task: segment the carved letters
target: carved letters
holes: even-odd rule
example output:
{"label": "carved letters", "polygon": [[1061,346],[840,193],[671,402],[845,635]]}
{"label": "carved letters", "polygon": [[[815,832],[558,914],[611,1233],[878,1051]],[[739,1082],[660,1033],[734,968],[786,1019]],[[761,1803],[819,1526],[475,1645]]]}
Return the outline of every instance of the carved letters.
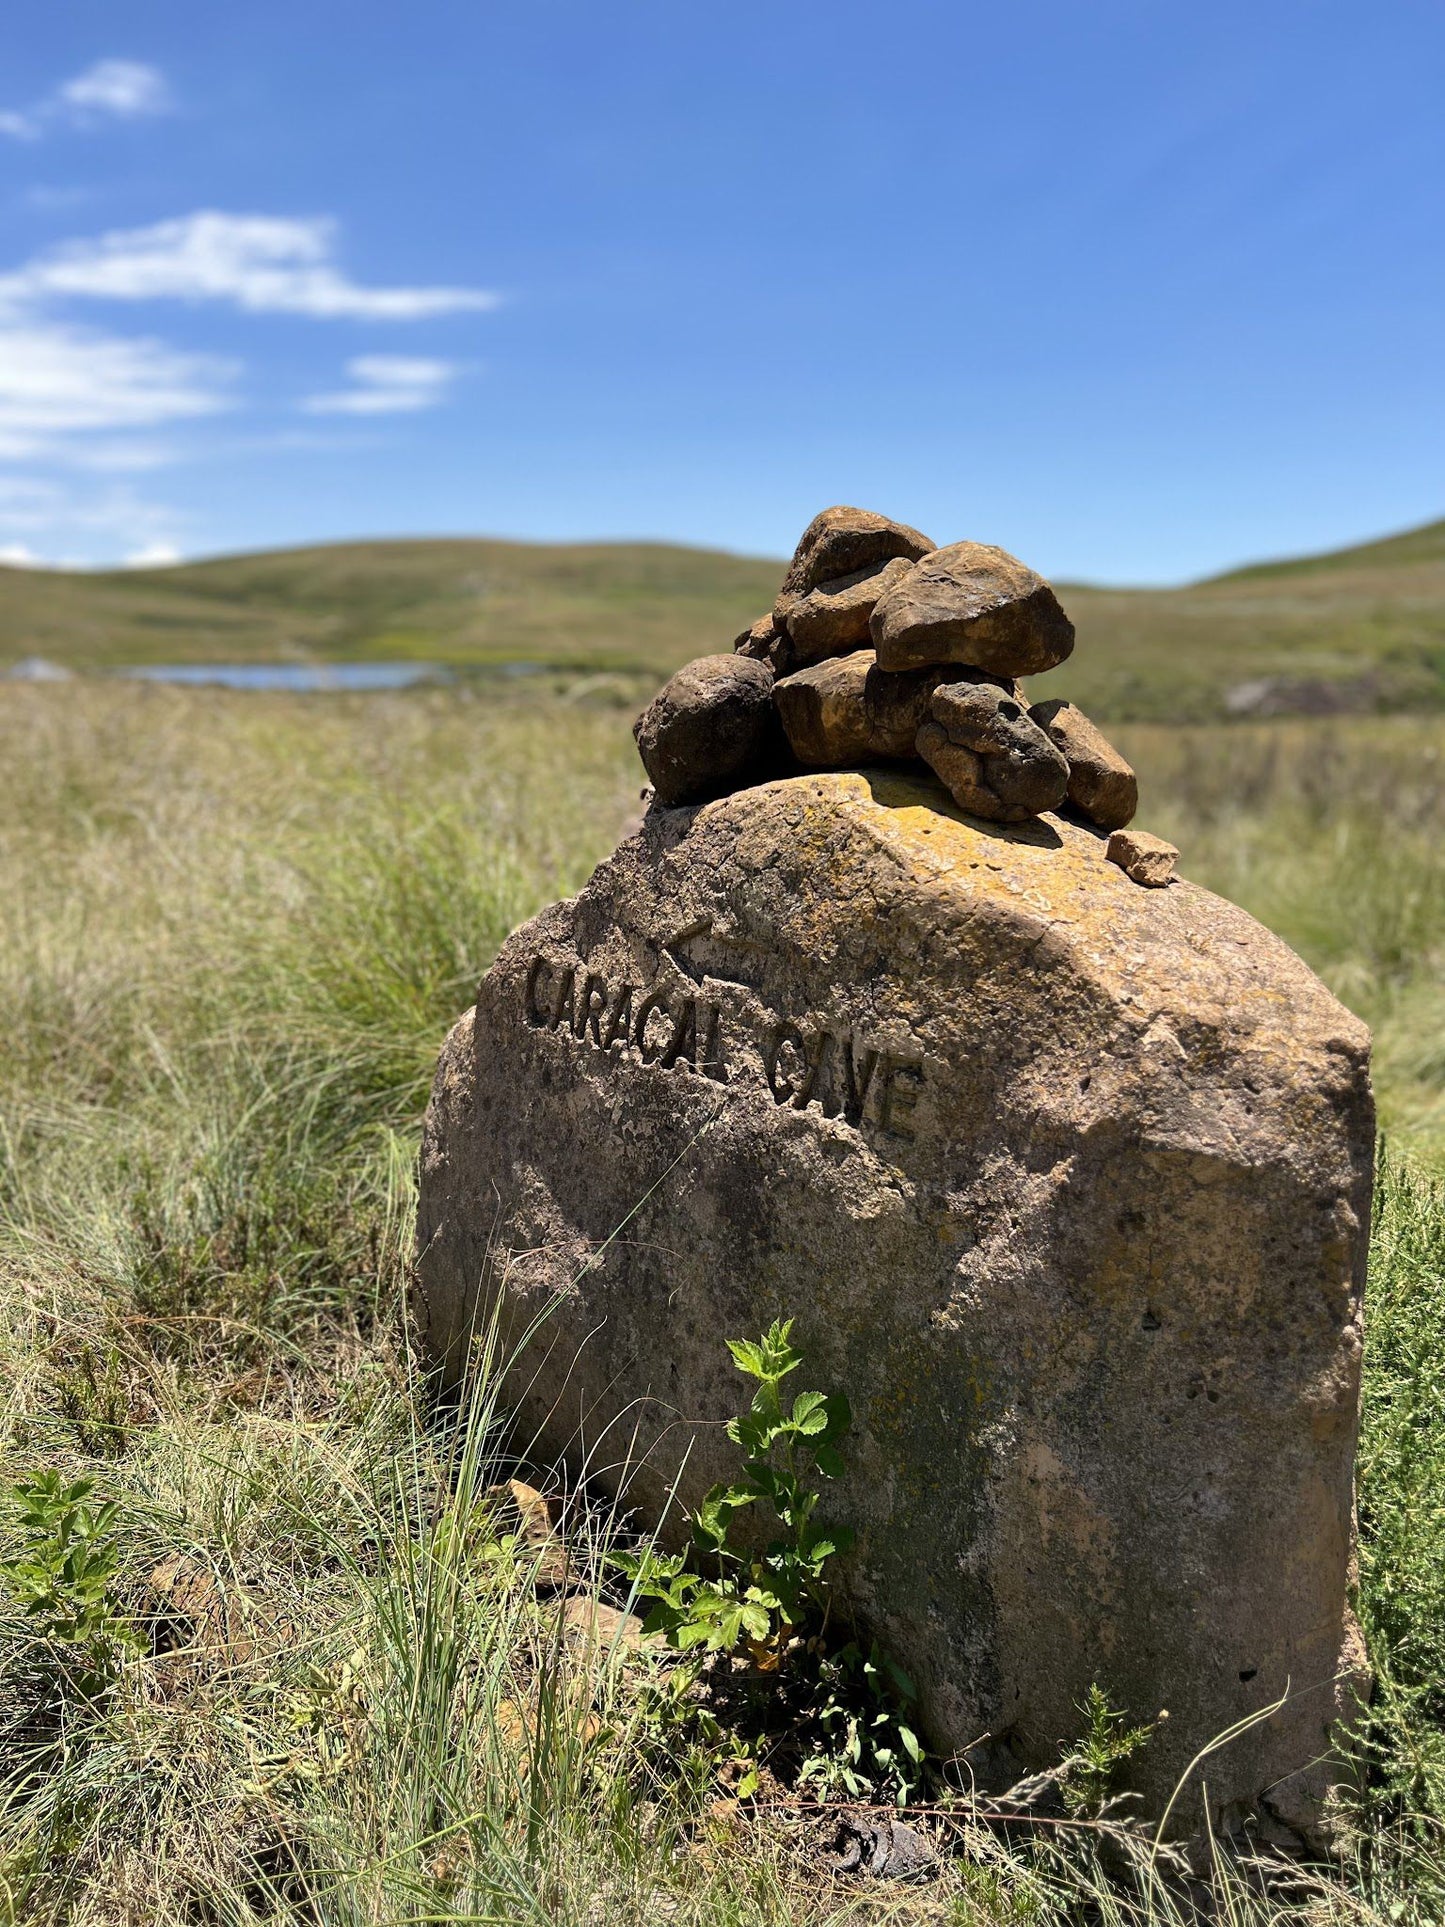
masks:
{"label": "carved letters", "polygon": [[581,973],[571,964],[559,971],[540,955],[531,962],[525,988],[526,1019],[535,1028],[569,1031],[576,1039],[602,1051],[633,1049],[644,1064],[670,1069],[680,1067],[726,1082],[720,1055],[720,1014],[717,1007],[693,996],[674,1000],[656,986],[645,994],[629,982],[613,988],[594,972]]}
{"label": "carved letters", "polygon": [[[722,1083],[729,1082],[720,1007],[703,998],[625,983],[613,986],[599,975],[570,964],[558,967],[539,954],[530,965],[524,991],[525,1018],[533,1028],[566,1034],[593,1049],[619,1055],[630,1053],[647,1066],[690,1071]],[[775,1103],[803,1111],[814,1103],[829,1117],[841,1116],[852,1125],[868,1123],[896,1136],[913,1137],[911,1118],[923,1083],[922,1061],[865,1042],[856,1031],[822,1027],[806,1030],[790,1020],[775,1021],[757,1041],[767,1087]]]}
{"label": "carved letters", "polygon": [[816,1101],[827,1116],[843,1115],[847,1122],[858,1124],[867,1116],[884,1130],[907,1138],[914,1135],[910,1119],[922,1082],[922,1063],[863,1043],[856,1032],[820,1028],[810,1038],[795,1024],[788,1020],[776,1026],[764,1043],[764,1071],[775,1102],[803,1110]]}

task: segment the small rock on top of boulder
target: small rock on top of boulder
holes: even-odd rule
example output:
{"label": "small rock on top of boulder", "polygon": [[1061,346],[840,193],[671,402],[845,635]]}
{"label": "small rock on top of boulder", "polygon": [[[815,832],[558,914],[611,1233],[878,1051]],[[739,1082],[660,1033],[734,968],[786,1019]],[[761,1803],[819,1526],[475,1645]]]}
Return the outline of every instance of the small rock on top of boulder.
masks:
{"label": "small rock on top of boulder", "polygon": [[1082,711],[1066,700],[1054,699],[1031,706],[1028,713],[1065,757],[1069,767],[1068,800],[1103,830],[1121,829],[1132,820],[1138,805],[1138,782],[1132,767]]}
{"label": "small rock on top of boulder", "polygon": [[1106,848],[1106,855],[1109,861],[1118,865],[1133,882],[1149,888],[1161,888],[1173,882],[1179,854],[1177,847],[1152,834],[1134,829],[1119,829],[1110,835]]}
{"label": "small rock on top of boulder", "polygon": [[1047,583],[1019,560],[998,547],[964,541],[931,552],[878,601],[869,624],[881,668],[900,671],[948,661],[969,665],[999,676],[1013,677],[1041,673],[1065,661],[1074,647],[1074,629]]}
{"label": "small rock on top of boulder", "polygon": [[1065,758],[1014,697],[992,684],[954,682],[935,688],[930,699],[930,718],[918,730],[916,749],[949,789],[961,809],[989,820],[1014,823],[1058,806],[1065,798],[1069,770]]}
{"label": "small rock on top of boulder", "polygon": [[672,805],[714,797],[743,782],[767,780],[783,748],[773,698],[774,675],[767,664],[739,654],[701,657],[674,674],[636,720],[634,734],[643,763],[661,804]]}
{"label": "small rock on top of boulder", "polygon": [[735,653],[766,663],[771,667],[775,676],[787,675],[797,666],[796,654],[791,640],[775,613],[771,611],[738,635],[733,645]]}
{"label": "small rock on top of boulder", "polygon": [[785,602],[787,632],[794,645],[798,664],[805,665],[868,646],[870,618],[878,600],[907,575],[913,564],[897,556],[891,561],[823,583],[803,597]]}
{"label": "small rock on top of boulder", "polygon": [[873,651],[861,651],[811,665],[777,682],[774,693],[778,711],[791,751],[805,768],[840,768],[868,758],[869,732],[864,693],[867,676],[874,663]]}
{"label": "small rock on top of boulder", "polygon": [[835,769],[866,760],[915,758],[917,731],[929,716],[929,701],[934,689],[954,672],[940,669],[892,675],[877,669],[874,651],[861,650],[803,668],[775,684],[775,698],[787,740],[799,763],[808,768]]}
{"label": "small rock on top of boulder", "polygon": [[931,552],[935,545],[917,530],[870,511],[848,506],[834,506],[819,513],[803,533],[780,589],[781,597],[806,595],[819,584],[875,567],[898,556],[912,561]]}

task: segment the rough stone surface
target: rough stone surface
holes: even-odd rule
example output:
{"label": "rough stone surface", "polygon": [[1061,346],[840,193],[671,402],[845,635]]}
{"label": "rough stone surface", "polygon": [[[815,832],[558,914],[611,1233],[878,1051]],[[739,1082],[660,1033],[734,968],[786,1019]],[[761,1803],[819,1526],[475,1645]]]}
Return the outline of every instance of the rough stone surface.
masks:
{"label": "rough stone surface", "polygon": [[961,808],[990,820],[1018,823],[1063,803],[1068,781],[1068,764],[1043,730],[1028,715],[1017,698],[994,684],[950,682],[935,688],[930,699],[930,719],[920,727],[915,741],[919,755],[934,769]]}
{"label": "rough stone surface", "polygon": [[700,657],[676,673],[638,717],[633,731],[640,755],[660,801],[667,805],[713,797],[736,785],[774,773],[781,744],[773,701],[773,673],[768,666],[741,654]]}
{"label": "rough stone surface", "polygon": [[788,675],[797,665],[796,652],[786,631],[770,611],[740,634],[735,641],[734,650],[737,654],[767,663],[777,677]]}
{"label": "rough stone surface", "polygon": [[936,1848],[920,1830],[896,1818],[862,1811],[840,1816],[834,1836],[832,1870],[837,1875],[866,1875],[876,1878],[918,1881],[930,1878],[938,1871],[939,1861]]}
{"label": "rough stone surface", "polygon": [[[884,760],[917,760],[916,738],[921,725],[929,718],[932,691],[957,673],[947,668],[892,674],[879,670],[872,650],[859,650],[846,656],[829,659],[777,682],[774,696],[789,745],[798,762],[808,768],[839,769],[858,762]],[[1016,696],[1014,684],[999,684],[1003,694]]]}
{"label": "rough stone surface", "polygon": [[919,531],[870,511],[848,506],[834,506],[819,513],[805,530],[781,585],[780,598],[806,595],[821,583],[872,568],[898,556],[912,561],[932,551],[935,545]]}
{"label": "rough stone surface", "polygon": [[[1319,1760],[1360,1652],[1346,1599],[1373,1122],[1365,1032],[1286,947],[1235,907],[1182,880],[1166,891],[1136,890],[1090,830],[1048,817],[1010,830],[963,819],[921,771],[796,776],[694,810],[656,810],[575,898],[550,907],[509,938],[442,1054],[422,1148],[416,1311],[424,1343],[456,1373],[471,1319],[499,1298],[510,1334],[550,1311],[510,1378],[523,1436],[671,1522],[737,1465],[722,1428],[743,1390],[722,1342],[794,1315],[807,1386],[846,1392],[855,1418],[825,1512],[858,1530],[840,1571],[843,1600],[916,1680],[926,1731],[997,1789],[1056,1762],[1094,1680],[1137,1719],[1170,1713],[1131,1771],[1156,1814],[1199,1746],[1291,1689],[1287,1706],[1209,1758],[1206,1779],[1217,1824],[1292,1775],[1297,1810],[1313,1812],[1330,1774]],[[1197,1781],[1173,1815],[1184,1829],[1200,1823]]]}
{"label": "rough stone surface", "polygon": [[908,560],[896,557],[888,562],[821,584],[806,595],[789,602],[785,624],[799,664],[803,666],[870,645],[870,618],[879,598],[906,577],[913,565]]}
{"label": "rough stone surface", "polygon": [[1113,830],[1125,827],[1137,812],[1138,786],[1134,770],[1086,715],[1070,702],[1057,699],[1033,705],[1028,713],[1061,752],[1069,767],[1067,799],[1102,829]]}
{"label": "rough stone surface", "polygon": [[[873,664],[866,679],[864,694],[869,723],[870,751],[874,756],[913,760],[919,755],[916,746],[917,731],[930,715],[931,697],[940,684],[953,679],[957,672],[950,668],[933,668],[910,672],[887,672],[877,665],[874,652],[868,652]],[[996,686],[1007,696],[1016,694],[1013,683],[1001,683]]]}
{"label": "rough stone surface", "polygon": [[1173,882],[1179,854],[1177,847],[1158,837],[1138,830],[1117,830],[1110,835],[1106,848],[1107,859],[1116,864],[1137,884],[1158,889]]}
{"label": "rough stone surface", "polygon": [[575,1650],[594,1656],[619,1648],[628,1652],[664,1650],[665,1642],[662,1635],[645,1635],[641,1618],[612,1607],[588,1594],[575,1594],[566,1600],[561,1615],[564,1641]]}
{"label": "rough stone surface", "polygon": [[874,662],[873,651],[860,651],[854,654],[832,658],[796,672],[776,683],[773,697],[791,752],[804,767],[821,769],[840,768],[869,758],[870,730],[865,698],[866,681]]}
{"label": "rough stone surface", "polygon": [[761,661],[767,661],[770,649],[777,635],[777,626],[771,610],[738,634],[733,646],[735,653]]}
{"label": "rough stone surface", "polygon": [[1041,673],[1064,661],[1074,648],[1074,629],[1047,583],[1016,558],[996,547],[963,541],[934,551],[877,602],[871,620],[871,633],[881,667],[899,671],[949,661],[974,666],[995,675],[1013,677]]}

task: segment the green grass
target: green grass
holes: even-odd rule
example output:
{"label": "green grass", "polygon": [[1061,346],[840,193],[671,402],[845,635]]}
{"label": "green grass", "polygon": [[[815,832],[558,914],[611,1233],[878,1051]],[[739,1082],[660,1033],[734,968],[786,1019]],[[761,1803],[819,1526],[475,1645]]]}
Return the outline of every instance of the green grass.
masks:
{"label": "green grass", "polygon": [[[783,563],[657,544],[544,545],[456,539],[359,543],[223,558],[171,569],[83,575],[0,569],[0,665],[34,653],[80,669],[183,660],[427,659],[477,667],[520,659],[568,668],[667,674],[696,655],[729,649],[736,633],[770,605]],[[1124,590],[1062,585],[1061,594],[1079,629],[1075,656],[1039,692],[1069,695],[1105,720],[1210,721],[1226,715],[1232,690],[1264,681],[1286,710],[1337,699],[1359,713],[1445,708],[1445,522],[1330,556],[1271,564],[1175,590]],[[934,531],[943,539],[994,531]]]}
{"label": "green grass", "polygon": [[77,668],[180,661],[413,659],[473,665],[522,660],[574,668],[640,670],[659,678],[698,654],[730,649],[735,635],[772,601],[782,569],[777,563],[655,544],[542,545],[470,539],[360,543],[226,558],[165,570],[69,575],[0,568],[0,662],[34,653]]}
{"label": "green grass", "polygon": [[[402,1331],[418,1117],[439,1042],[508,927],[581,881],[637,800],[628,708],[612,685],[310,700],[88,684],[6,691],[0,736],[0,1485],[43,1467],[89,1476],[120,1506],[113,1608],[119,1681],[109,1699],[87,1704],[0,1585],[0,1921],[70,1923],[674,1921],[712,1927],[834,1922],[1180,1922],[1189,1912],[1132,1836],[996,1830],[962,1802],[945,1823],[954,1853],[932,1887],[870,1892],[827,1875],[819,1815],[720,1804],[703,1762],[664,1771],[637,1687],[648,1661],[575,1649],[482,1495],[505,1465],[486,1373],[458,1415],[430,1410]],[[1281,930],[1381,1029],[1381,1106],[1392,1139],[1377,1212],[1361,1458],[1362,1614],[1383,1688],[1362,1745],[1374,1765],[1339,1862],[1279,1885],[1223,1854],[1206,1873],[1218,1917],[1243,1922],[1426,1922],[1445,1917],[1445,1408],[1445,1199],[1430,1166],[1440,1151],[1442,906],[1438,768],[1445,721],[1130,731],[1151,826],[1178,834],[1189,873],[1227,888]],[[608,1540],[610,1521],[584,1512],[573,1521],[586,1558]],[[20,1543],[16,1514],[0,1504],[0,1557]]]}

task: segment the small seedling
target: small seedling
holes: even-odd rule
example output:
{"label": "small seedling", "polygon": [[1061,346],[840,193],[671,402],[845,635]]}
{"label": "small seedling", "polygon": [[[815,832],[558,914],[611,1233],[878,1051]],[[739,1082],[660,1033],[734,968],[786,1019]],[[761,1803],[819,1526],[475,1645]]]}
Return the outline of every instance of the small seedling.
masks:
{"label": "small seedling", "polygon": [[133,1634],[111,1591],[121,1555],[113,1530],[120,1510],[115,1501],[90,1504],[95,1481],[83,1478],[67,1484],[58,1470],[51,1469],[15,1482],[9,1495],[19,1509],[20,1550],[0,1561],[0,1572],[13,1599],[30,1620],[50,1656],[46,1669],[53,1684],[82,1702],[102,1701],[113,1687]]}
{"label": "small seedling", "polygon": [[[755,1387],[747,1410],[728,1423],[727,1434],[744,1455],[738,1478],[711,1488],[690,1520],[690,1546],[672,1554],[656,1548],[616,1558],[640,1601],[650,1602],[643,1628],[694,1660],[656,1688],[650,1704],[658,1728],[708,1748],[737,1778],[730,1790],[745,1798],[760,1784],[757,1763],[743,1736],[726,1725],[694,1694],[703,1654],[747,1661],[747,1677],[760,1685],[771,1680],[802,1756],[799,1781],[853,1797],[885,1789],[902,1802],[921,1782],[925,1754],[907,1715],[915,1693],[906,1675],[873,1645],[866,1650],[852,1640],[833,1651],[827,1637],[830,1610],[828,1564],[854,1541],[851,1528],[818,1524],[819,1480],[837,1478],[844,1466],[838,1447],[852,1420],[845,1397],[804,1390],[785,1403],[782,1384],[804,1361],[791,1342],[792,1321],[777,1321],[758,1342],[728,1341],[733,1361]],[[737,1515],[755,1505],[769,1507],[783,1530],[760,1549],[737,1542]],[[767,1726],[771,1690],[754,1696],[749,1719]]]}
{"label": "small seedling", "polygon": [[1112,1705],[1105,1691],[1095,1682],[1078,1708],[1086,1722],[1084,1735],[1071,1755],[1066,1759],[1060,1774],[1060,1788],[1067,1811],[1074,1817],[1096,1817],[1115,1792],[1121,1771],[1146,1743],[1154,1730],[1153,1724],[1129,1725],[1127,1714]]}
{"label": "small seedling", "polygon": [[[691,1548],[671,1555],[653,1547],[640,1555],[618,1555],[640,1599],[652,1601],[644,1630],[663,1634],[675,1649],[730,1653],[745,1643],[762,1670],[776,1668],[784,1644],[809,1617],[826,1618],[825,1564],[853,1541],[848,1527],[821,1528],[814,1517],[820,1495],[810,1479],[836,1477],[843,1465],[836,1446],[851,1422],[844,1397],[803,1391],[785,1408],[781,1384],[803,1361],[790,1343],[792,1320],[775,1322],[759,1342],[727,1341],[735,1363],[757,1385],[747,1411],[727,1424],[727,1435],[745,1454],[739,1479],[711,1487],[691,1520]],[[760,1502],[770,1505],[784,1532],[760,1551],[741,1550],[733,1537],[736,1514]]]}

